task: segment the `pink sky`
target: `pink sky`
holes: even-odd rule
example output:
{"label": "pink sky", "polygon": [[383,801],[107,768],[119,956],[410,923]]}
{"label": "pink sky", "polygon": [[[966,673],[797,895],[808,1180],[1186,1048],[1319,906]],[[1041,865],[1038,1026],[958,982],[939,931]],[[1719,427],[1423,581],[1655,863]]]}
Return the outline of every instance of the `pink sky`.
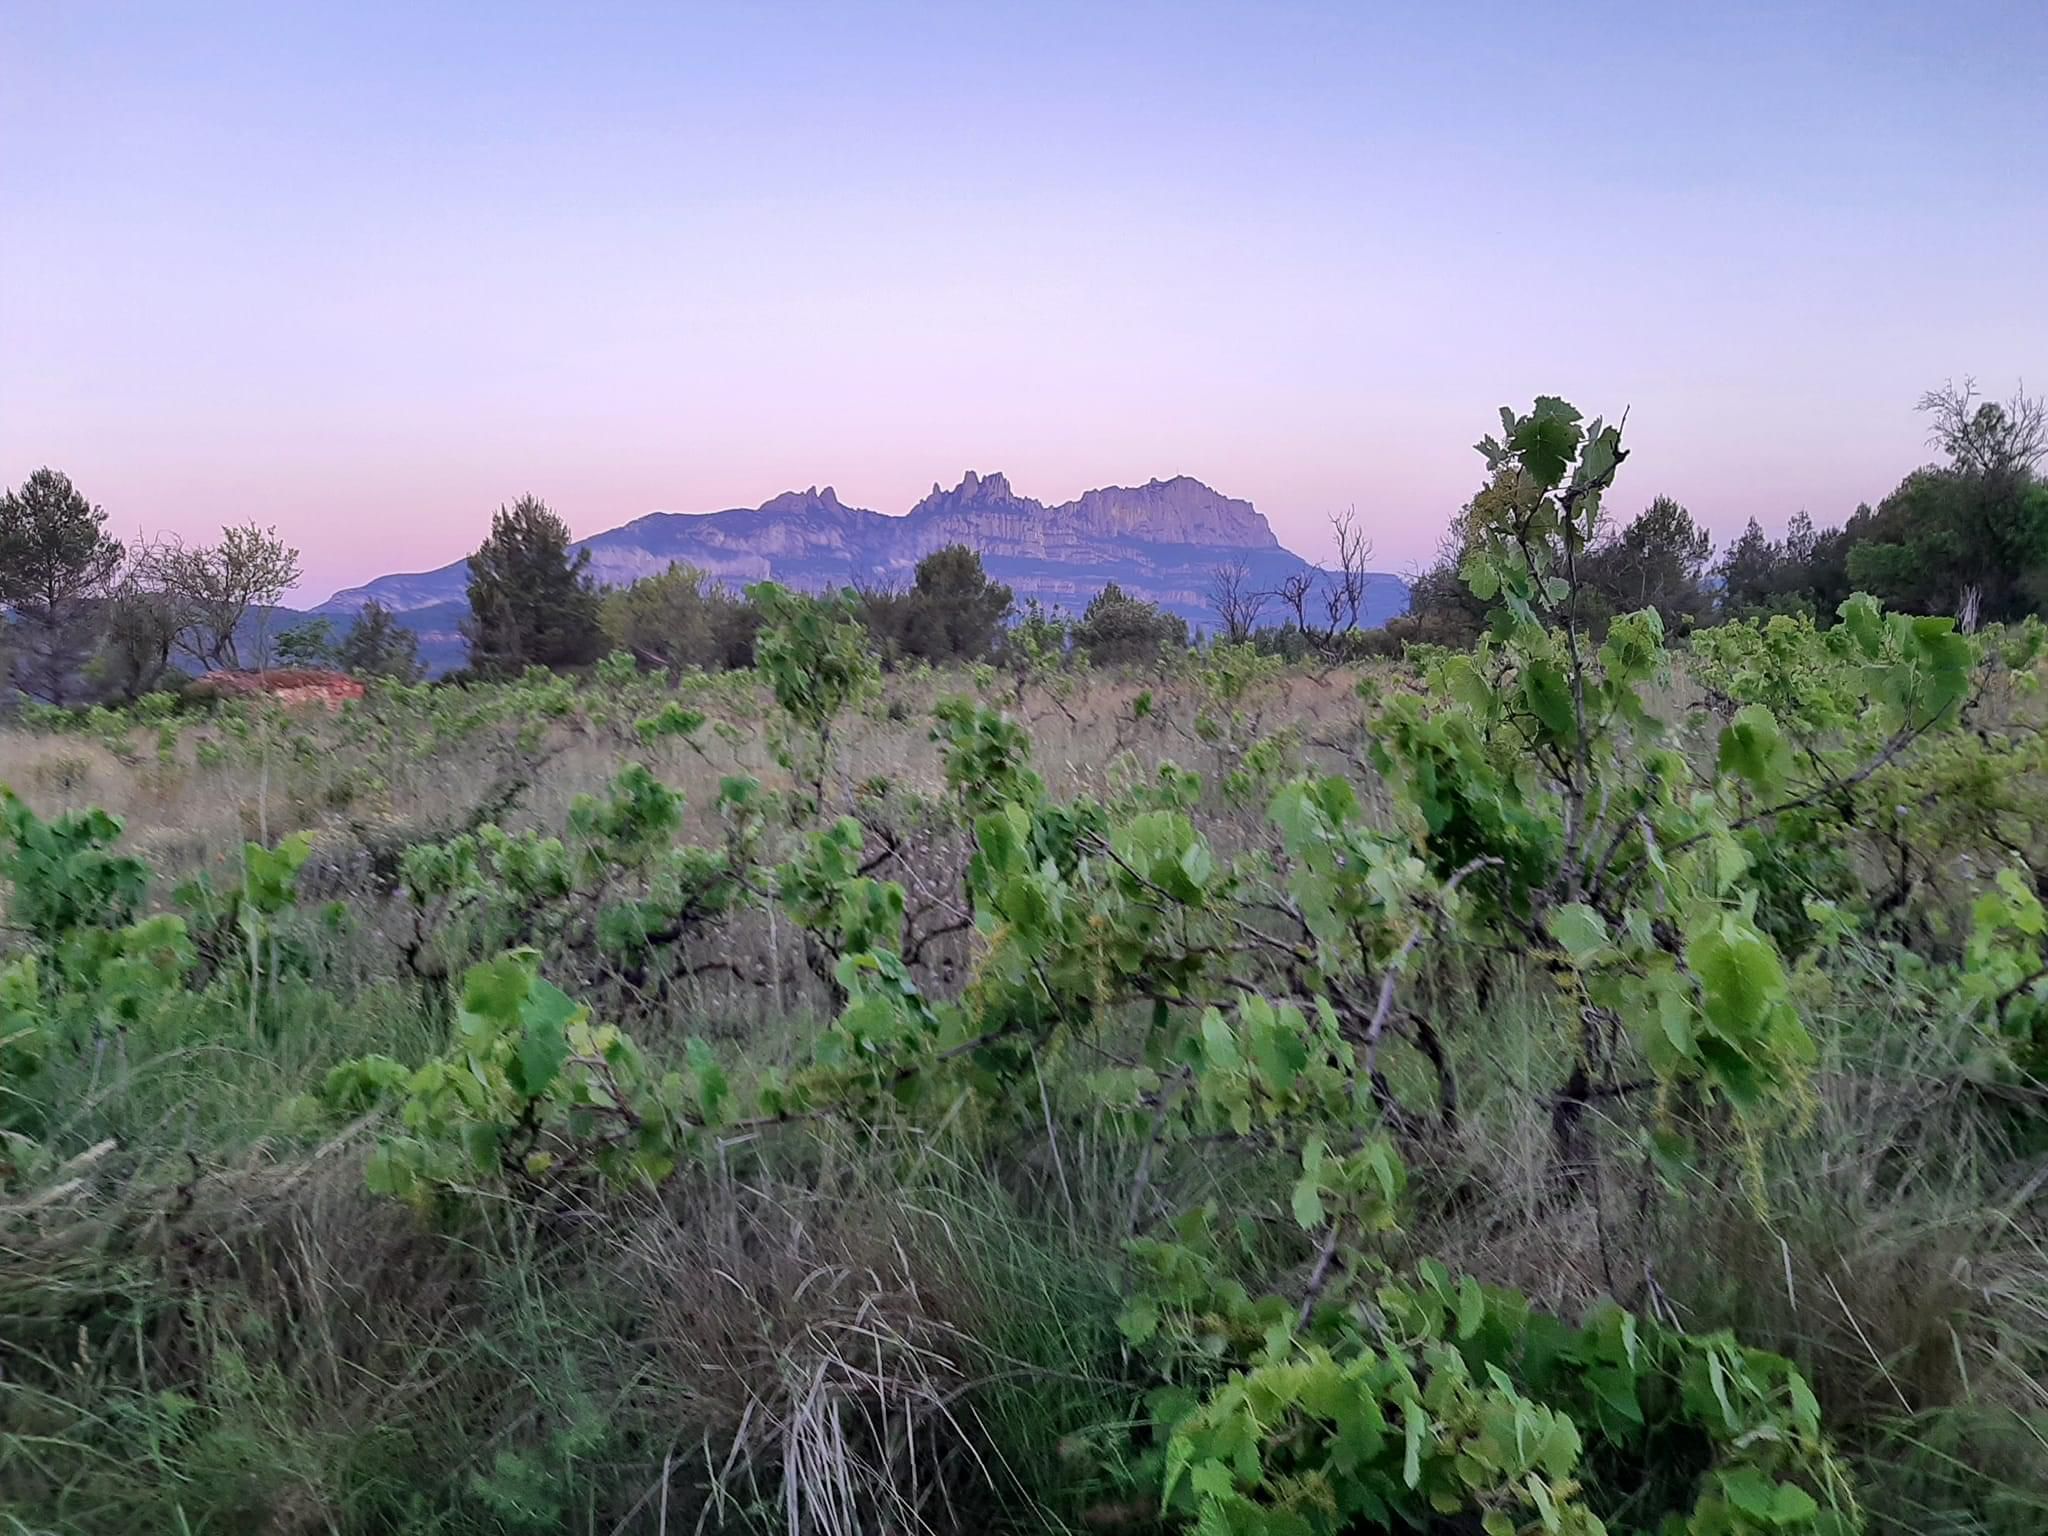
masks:
{"label": "pink sky", "polygon": [[608,9],[598,21],[554,7],[201,8],[135,12],[9,7],[0,22],[0,481],[49,463],[68,471],[119,527],[205,535],[226,520],[274,523],[305,551],[303,596],[465,554],[498,504],[531,490],[589,533],[653,510],[707,511],[830,482],[846,502],[894,513],[971,466],[1052,502],[1092,486],[1187,473],[1258,504],[1287,544],[1320,555],[1325,516],[1355,504],[1387,569],[1412,569],[1478,479],[1472,444],[1503,405],[1551,391],[1629,421],[1622,510],[1675,494],[1721,536],[1804,509],[1833,522],[1926,458],[1916,395],[1966,371],[1997,392],[2048,375],[2048,120],[2037,89],[2048,10],[1967,6],[1946,19],[1869,5],[1644,19],[1638,8],[1396,22],[1342,6]]}

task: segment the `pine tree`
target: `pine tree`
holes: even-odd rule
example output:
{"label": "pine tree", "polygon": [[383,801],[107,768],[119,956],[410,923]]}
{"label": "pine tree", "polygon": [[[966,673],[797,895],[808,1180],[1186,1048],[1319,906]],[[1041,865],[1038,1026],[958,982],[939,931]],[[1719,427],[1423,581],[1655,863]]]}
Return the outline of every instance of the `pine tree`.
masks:
{"label": "pine tree", "polygon": [[374,600],[367,601],[336,649],[336,662],[342,670],[358,678],[380,678],[409,683],[417,681],[421,675],[417,635],[397,622],[390,610]]}
{"label": "pine tree", "polygon": [[527,496],[495,514],[490,535],[469,559],[468,597],[472,616],[464,623],[471,671],[483,677],[509,677],[532,665],[560,668],[587,665],[602,653],[604,642],[599,617],[599,593],[586,575],[588,551],[569,554],[570,533],[566,523],[538,498]]}
{"label": "pine tree", "polygon": [[34,471],[20,488],[0,497],[0,607],[13,615],[14,678],[23,691],[52,703],[63,703],[83,690],[78,673],[95,646],[94,615],[121,567],[124,546],[106,531],[106,513],[79,493],[66,475],[46,467]]}

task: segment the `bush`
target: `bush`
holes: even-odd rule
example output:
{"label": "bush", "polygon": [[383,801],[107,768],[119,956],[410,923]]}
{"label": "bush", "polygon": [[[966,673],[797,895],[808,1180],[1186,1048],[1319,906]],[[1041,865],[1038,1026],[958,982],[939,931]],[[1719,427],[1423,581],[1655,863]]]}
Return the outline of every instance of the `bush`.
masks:
{"label": "bush", "polygon": [[1091,600],[1072,632],[1073,646],[1096,666],[1140,665],[1157,660],[1162,654],[1187,647],[1188,631],[1186,621],[1159,608],[1156,604],[1130,597],[1112,581]]}

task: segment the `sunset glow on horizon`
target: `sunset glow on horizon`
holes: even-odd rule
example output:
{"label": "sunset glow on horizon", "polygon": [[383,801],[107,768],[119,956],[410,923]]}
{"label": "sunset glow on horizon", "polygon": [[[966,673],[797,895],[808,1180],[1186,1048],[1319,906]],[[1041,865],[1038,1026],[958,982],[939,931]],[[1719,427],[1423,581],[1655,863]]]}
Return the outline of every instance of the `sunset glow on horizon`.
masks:
{"label": "sunset glow on horizon", "polygon": [[303,602],[382,573],[436,568],[473,548],[497,505],[534,492],[587,535],[654,511],[711,511],[831,483],[846,504],[896,514],[971,467],[1051,504],[1093,487],[1188,474],[1259,507],[1286,545],[1322,556],[1327,515],[1355,506],[1385,570],[1414,570],[1480,478],[1473,440],[1541,392],[1629,422],[1621,507],[1675,495],[1724,543],[1753,515],[1774,530],[1801,508],[1832,524],[1931,457],[1914,400],[1952,376],[2004,395],[2048,364],[2048,7],[2030,5],[1463,10],[1319,5],[567,7],[30,7],[0,7],[0,482],[52,464],[108,510],[113,528],[209,536],[225,521],[275,524],[304,554]]}

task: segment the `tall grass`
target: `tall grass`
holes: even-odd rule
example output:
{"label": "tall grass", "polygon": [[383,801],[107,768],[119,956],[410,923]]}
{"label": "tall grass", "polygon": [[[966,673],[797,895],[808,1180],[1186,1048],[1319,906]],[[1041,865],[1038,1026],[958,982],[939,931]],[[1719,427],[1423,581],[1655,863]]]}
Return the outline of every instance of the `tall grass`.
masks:
{"label": "tall grass", "polygon": [[[465,1533],[1102,1531],[1157,1528],[1123,1466],[1143,1400],[1117,1324],[1144,1135],[1093,1109],[1083,1059],[1048,1062],[1039,1113],[1019,1121],[821,1123],[750,1143],[650,1194],[524,1204],[492,1192],[418,1209],[368,1194],[362,1165],[375,1125],[312,1129],[291,1107],[333,1062],[374,1051],[417,1062],[443,1045],[445,998],[393,967],[375,885],[338,855],[313,879],[351,906],[305,982],[276,992],[253,1033],[240,1009],[204,996],[50,1064],[57,1168],[0,1213],[0,1533]],[[1604,1296],[1791,1356],[1809,1375],[1860,1481],[1873,1529],[1906,1536],[2030,1536],[2048,1525],[2048,1107],[1984,1073],[1969,1038],[1874,961],[1811,983],[1806,1015],[1823,1055],[1805,1110],[1686,1152],[1653,1144],[1658,1107],[1639,1095],[1595,1106],[1591,1196],[1561,1197],[1549,1099],[1572,1044],[1561,1002],[1509,968],[1485,996],[1452,964],[1414,996],[1450,1046],[1461,1090],[1456,1130],[1413,1150],[1404,1244],[1574,1316]],[[97,746],[0,734],[0,771],[44,810],[109,803],[175,874],[223,865],[244,836],[248,792],[232,769],[126,763]],[[823,996],[788,935],[760,926],[729,941],[767,983],[697,990],[621,1020],[657,1055],[683,1034],[726,1033],[758,1064],[789,1056]],[[279,826],[312,825],[343,850],[364,816],[410,831],[438,825],[476,793],[477,768],[456,757],[395,772],[373,793],[316,756],[288,762],[273,788]],[[1105,782],[1119,746],[1150,757],[1189,751],[1166,706],[1139,723],[1123,684],[1085,695],[1042,721],[1039,759],[1066,789]],[[1190,1148],[1146,1176],[1174,1202],[1256,1210],[1287,1178],[1250,1143]],[[915,705],[865,721],[849,742],[849,772],[936,777]],[[613,748],[563,742],[513,816],[544,826],[617,767]],[[1295,680],[1271,712],[1313,734],[1344,712],[1342,680]],[[1432,1106],[1435,1080],[1414,1052],[1390,1043],[1386,1067],[1409,1103]],[[666,768],[705,805],[723,763],[680,754]],[[972,962],[949,954],[934,986],[958,986]],[[962,850],[932,842],[930,880]]]}

